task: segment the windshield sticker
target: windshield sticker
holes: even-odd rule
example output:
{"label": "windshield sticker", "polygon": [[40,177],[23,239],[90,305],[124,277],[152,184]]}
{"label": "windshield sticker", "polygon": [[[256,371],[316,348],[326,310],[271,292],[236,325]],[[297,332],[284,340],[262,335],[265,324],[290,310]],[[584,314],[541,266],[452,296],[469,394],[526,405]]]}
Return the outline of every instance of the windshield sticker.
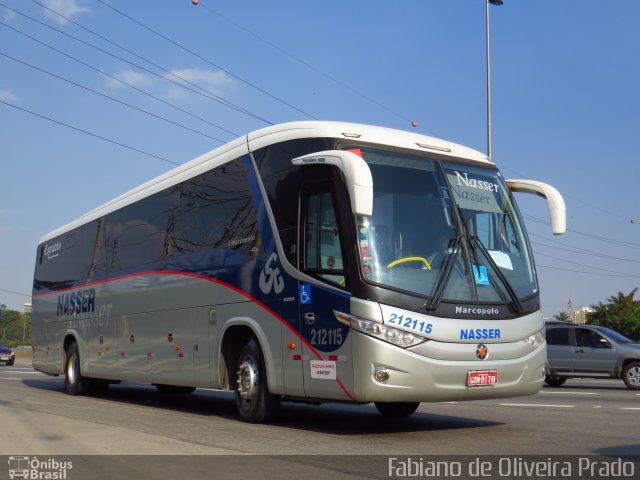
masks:
{"label": "windshield sticker", "polygon": [[513,265],[511,259],[507,253],[500,251],[490,250],[489,252],[493,260],[497,266],[504,269],[513,270]]}
{"label": "windshield sticker", "polygon": [[476,284],[483,285],[487,285],[490,283],[486,266],[479,265],[481,266],[473,265],[473,271],[475,279]]}
{"label": "windshield sticker", "polygon": [[369,236],[368,229],[364,226],[359,229],[359,241],[361,257],[363,262],[364,273],[367,275],[371,274],[370,264],[372,257],[371,253],[369,249]]}
{"label": "windshield sticker", "polygon": [[502,211],[498,204],[496,196],[499,192],[499,184],[485,180],[481,180],[474,178],[469,178],[467,173],[462,174],[456,170],[451,173],[447,173],[456,201],[460,207],[467,209],[498,213]]}

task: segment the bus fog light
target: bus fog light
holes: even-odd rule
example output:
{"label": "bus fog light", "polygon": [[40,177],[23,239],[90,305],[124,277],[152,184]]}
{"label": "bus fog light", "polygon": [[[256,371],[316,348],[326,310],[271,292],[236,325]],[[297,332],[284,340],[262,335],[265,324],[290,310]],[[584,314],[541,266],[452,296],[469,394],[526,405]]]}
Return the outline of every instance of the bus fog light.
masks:
{"label": "bus fog light", "polygon": [[376,370],[374,375],[376,380],[381,383],[385,383],[387,382],[389,378],[389,374],[387,370],[385,369],[378,369],[380,370]]}

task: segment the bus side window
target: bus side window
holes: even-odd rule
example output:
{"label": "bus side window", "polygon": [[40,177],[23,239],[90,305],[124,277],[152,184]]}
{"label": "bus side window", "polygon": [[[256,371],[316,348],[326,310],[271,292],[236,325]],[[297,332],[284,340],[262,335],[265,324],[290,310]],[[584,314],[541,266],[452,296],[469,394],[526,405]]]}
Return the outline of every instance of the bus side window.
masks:
{"label": "bus side window", "polygon": [[333,198],[330,192],[318,190],[314,188],[303,192],[303,240],[304,249],[302,261],[303,270],[307,273],[339,286],[345,287],[345,274],[344,270],[342,241],[336,217]]}

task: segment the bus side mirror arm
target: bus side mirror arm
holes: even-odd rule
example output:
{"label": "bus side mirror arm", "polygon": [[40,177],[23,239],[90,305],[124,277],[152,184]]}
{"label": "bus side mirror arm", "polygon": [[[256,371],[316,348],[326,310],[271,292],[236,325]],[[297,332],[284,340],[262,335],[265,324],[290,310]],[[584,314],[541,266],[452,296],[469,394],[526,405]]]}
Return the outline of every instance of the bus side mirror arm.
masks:
{"label": "bus side mirror arm", "polygon": [[343,174],[349,194],[353,213],[357,215],[372,216],[373,198],[373,184],[371,172],[366,162],[358,155],[352,152],[336,150],[331,150],[311,154],[296,158],[291,161],[293,165],[305,167],[319,165],[330,165],[339,169]]}
{"label": "bus side mirror arm", "polygon": [[519,192],[535,194],[546,198],[548,203],[551,221],[552,231],[555,235],[560,235],[566,233],[566,208],[564,200],[560,193],[553,187],[545,183],[531,180],[515,179],[510,179],[505,181],[512,192]]}

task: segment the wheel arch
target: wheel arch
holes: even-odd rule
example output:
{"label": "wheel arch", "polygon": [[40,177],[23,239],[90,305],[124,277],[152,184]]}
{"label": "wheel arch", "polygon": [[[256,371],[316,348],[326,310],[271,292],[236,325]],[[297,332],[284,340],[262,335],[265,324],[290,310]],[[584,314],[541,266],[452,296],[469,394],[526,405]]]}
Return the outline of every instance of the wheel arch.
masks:
{"label": "wheel arch", "polygon": [[63,337],[61,352],[61,373],[64,374],[67,358],[67,353],[69,348],[72,343],[77,343],[79,352],[81,368],[83,372],[87,372],[88,362],[88,358],[86,344],[76,330],[67,330]]}
{"label": "wheel arch", "polygon": [[628,354],[623,354],[618,360],[616,368],[615,374],[617,378],[622,378],[623,373],[625,368],[629,363],[636,362],[640,362],[640,356],[636,355]]}
{"label": "wheel arch", "polygon": [[[235,365],[241,349],[243,340],[250,336],[254,337],[262,350],[269,391],[277,394],[283,392],[281,377],[277,373],[278,367],[281,363],[282,352],[274,351],[273,345],[274,341],[270,341],[268,335],[255,319],[248,317],[234,317],[227,321],[217,349],[216,349],[219,360],[218,365],[219,384],[222,389],[233,389],[236,374]],[[281,338],[281,332],[278,332],[278,338]]]}

